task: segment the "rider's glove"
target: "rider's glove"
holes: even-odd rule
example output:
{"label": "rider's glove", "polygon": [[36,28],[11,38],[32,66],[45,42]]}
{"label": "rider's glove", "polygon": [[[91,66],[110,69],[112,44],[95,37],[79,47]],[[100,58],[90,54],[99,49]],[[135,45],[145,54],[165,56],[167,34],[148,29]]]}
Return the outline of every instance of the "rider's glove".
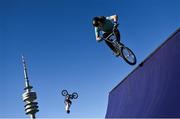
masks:
{"label": "rider's glove", "polygon": [[97,37],[99,38],[95,40],[98,42],[100,42],[104,39],[102,37]]}
{"label": "rider's glove", "polygon": [[114,29],[118,29],[117,28],[119,24],[116,22],[114,24]]}

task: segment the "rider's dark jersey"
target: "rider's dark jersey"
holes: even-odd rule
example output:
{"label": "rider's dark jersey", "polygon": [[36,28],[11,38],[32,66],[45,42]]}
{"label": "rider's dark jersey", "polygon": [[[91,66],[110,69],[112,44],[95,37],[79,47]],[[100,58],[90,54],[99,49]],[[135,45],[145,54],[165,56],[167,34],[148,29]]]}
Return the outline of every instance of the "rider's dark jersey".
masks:
{"label": "rider's dark jersey", "polygon": [[104,32],[105,33],[112,32],[114,24],[110,19],[110,17],[106,17],[106,19],[102,27],[95,27],[95,35],[98,36],[100,35],[100,31]]}

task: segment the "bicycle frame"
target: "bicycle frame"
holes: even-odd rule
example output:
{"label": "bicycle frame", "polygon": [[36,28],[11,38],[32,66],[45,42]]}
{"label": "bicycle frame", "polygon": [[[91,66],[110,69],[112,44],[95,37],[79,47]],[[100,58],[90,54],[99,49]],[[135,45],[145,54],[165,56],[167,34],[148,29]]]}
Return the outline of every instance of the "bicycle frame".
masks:
{"label": "bicycle frame", "polygon": [[[116,39],[115,28],[117,26],[114,26],[112,33],[111,33],[105,38],[103,39],[106,41],[112,43],[113,46],[120,51],[122,50],[120,49],[124,46],[122,45],[116,41],[117,37]],[[114,35],[115,37],[112,41],[108,39],[112,36]]]}

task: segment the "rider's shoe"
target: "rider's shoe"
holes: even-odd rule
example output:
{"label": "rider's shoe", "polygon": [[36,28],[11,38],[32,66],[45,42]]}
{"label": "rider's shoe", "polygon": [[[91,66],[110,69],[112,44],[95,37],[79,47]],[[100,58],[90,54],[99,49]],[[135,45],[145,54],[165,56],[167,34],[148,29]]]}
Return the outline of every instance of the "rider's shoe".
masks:
{"label": "rider's shoe", "polygon": [[122,54],[119,52],[113,52],[113,54],[117,57],[118,57]]}

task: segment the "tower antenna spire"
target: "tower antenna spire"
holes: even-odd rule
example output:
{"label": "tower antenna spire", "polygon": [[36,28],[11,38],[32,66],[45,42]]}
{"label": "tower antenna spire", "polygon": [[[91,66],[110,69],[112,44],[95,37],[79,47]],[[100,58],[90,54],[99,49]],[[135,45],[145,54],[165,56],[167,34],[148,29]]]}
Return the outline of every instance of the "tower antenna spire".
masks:
{"label": "tower antenna spire", "polygon": [[29,93],[31,91],[32,87],[33,86],[30,86],[27,72],[27,67],[24,56],[22,54],[22,61],[24,70],[24,74],[25,84],[25,88]]}

